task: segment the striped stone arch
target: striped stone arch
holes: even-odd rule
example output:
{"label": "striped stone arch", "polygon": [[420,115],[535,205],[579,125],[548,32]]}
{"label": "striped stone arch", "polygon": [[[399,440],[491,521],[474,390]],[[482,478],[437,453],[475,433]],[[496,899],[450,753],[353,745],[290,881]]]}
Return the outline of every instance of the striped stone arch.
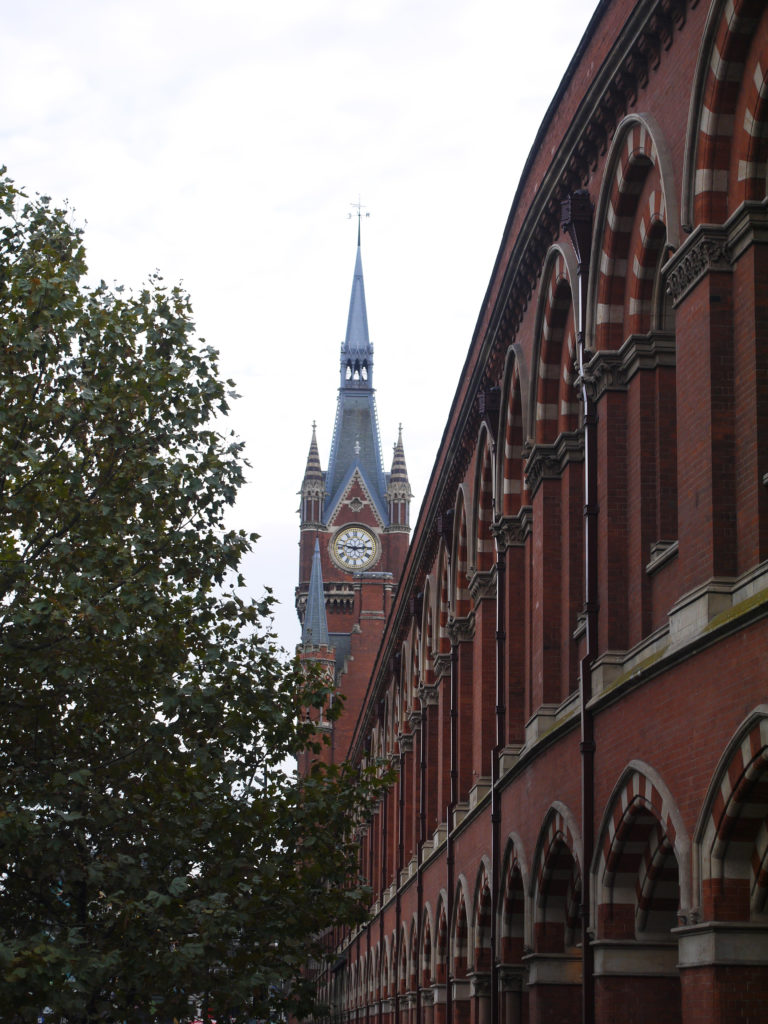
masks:
{"label": "striped stone arch", "polygon": [[735,734],[719,763],[712,780],[696,834],[701,867],[702,906],[705,917],[764,921],[768,916],[768,705],[760,705],[746,720]]}
{"label": "striped stone arch", "polygon": [[455,978],[466,978],[470,965],[469,958],[469,936],[468,895],[466,891],[466,880],[462,874],[457,884],[451,944],[452,954],[452,973]]}
{"label": "striped stone arch", "polygon": [[491,967],[491,932],[493,909],[490,882],[490,865],[484,857],[476,881],[473,906],[473,940],[472,961],[475,971],[488,972]]}
{"label": "striped stone arch", "polygon": [[406,922],[403,922],[400,929],[398,949],[398,964],[397,991],[399,995],[404,995],[408,989],[409,978],[410,974],[409,965],[409,939],[407,926]]}
{"label": "striped stone arch", "polygon": [[527,439],[526,418],[523,406],[521,378],[522,366],[516,345],[508,350],[502,390],[502,405],[503,415],[500,425],[501,441],[500,456],[497,461],[497,471],[500,477],[496,493],[500,495],[501,513],[506,516],[515,515],[527,501],[523,454]]}
{"label": "striped stone arch", "polygon": [[765,199],[768,189],[768,15],[763,4],[761,18],[753,35],[751,47],[745,65],[742,92],[736,112],[735,134],[730,175],[731,208],[735,210],[741,202],[749,200],[758,201]]}
{"label": "striped stone arch", "polygon": [[458,490],[455,509],[452,560],[452,584],[453,604],[452,611],[455,618],[462,618],[469,614],[471,607],[471,597],[468,585],[469,557],[467,500],[464,485],[461,485]]}
{"label": "striped stone arch", "polygon": [[550,808],[538,839],[534,872],[534,945],[537,951],[549,953],[562,952],[575,944],[579,931],[579,909],[581,893],[581,866],[583,851],[574,816],[559,801]]}
{"label": "striped stone arch", "polygon": [[381,988],[381,979],[379,971],[380,959],[380,948],[378,942],[371,952],[372,958],[371,966],[369,972],[369,996],[370,1002],[374,1002],[380,998]]}
{"label": "striped stone arch", "polygon": [[441,539],[438,557],[438,575],[439,587],[436,594],[437,602],[437,624],[438,628],[437,641],[437,653],[443,654],[450,652],[450,639],[448,631],[448,624],[451,614],[451,583],[449,569],[449,559],[447,549]]}
{"label": "striped stone arch", "polygon": [[573,297],[576,290],[576,262],[571,248],[557,245],[552,247],[545,261],[537,316],[536,343],[534,359],[536,403],[531,433],[537,443],[553,443],[561,432],[577,429],[579,406],[574,386],[576,358],[576,323]]}
{"label": "striped stone arch", "polygon": [[419,936],[416,917],[414,913],[411,923],[408,950],[408,975],[407,990],[411,992],[415,991],[419,983],[418,973],[419,959]]}
{"label": "striped stone arch", "polygon": [[652,328],[664,326],[664,312],[666,300],[666,292],[661,286],[660,268],[667,251],[664,197],[660,189],[653,189],[645,200],[631,251],[631,272],[629,276],[629,304],[627,322],[628,334],[647,334]]}
{"label": "striped stone arch", "polygon": [[652,298],[657,291],[659,304],[663,297],[659,283],[661,266],[668,246],[676,247],[679,240],[679,222],[671,158],[658,126],[650,115],[631,114],[617,127],[607,161],[595,218],[595,229],[587,306],[590,314],[587,328],[596,350],[617,350],[630,333],[645,333],[652,327]]}
{"label": "striped stone arch", "polygon": [[486,572],[491,570],[494,564],[495,546],[491,528],[493,523],[494,505],[493,483],[494,479],[494,464],[493,445],[487,428],[484,423],[480,429],[476,451],[476,462],[473,513],[474,564],[477,571]]}
{"label": "striped stone arch", "polygon": [[434,927],[431,907],[428,902],[423,909],[422,918],[422,932],[420,940],[419,967],[419,983],[421,987],[426,988],[432,984],[434,979],[433,960],[433,939]]}
{"label": "striped stone arch", "polygon": [[446,896],[443,891],[438,902],[435,951],[434,956],[434,974],[436,983],[446,984],[448,973],[449,935]]}
{"label": "striped stone arch", "polygon": [[420,664],[419,669],[420,681],[423,685],[430,686],[434,684],[434,675],[433,654],[435,650],[435,636],[434,632],[435,612],[433,605],[433,586],[432,577],[428,576],[425,582],[423,592],[422,615],[419,655]]}
{"label": "striped stone arch", "polygon": [[408,645],[409,661],[407,705],[408,710],[413,710],[417,708],[417,698],[419,686],[421,682],[420,671],[421,660],[420,656],[421,646],[421,636],[420,625],[414,616],[411,626]]}
{"label": "striped stone arch", "polygon": [[[711,5],[700,51],[700,61],[694,82],[686,148],[684,209],[689,227],[703,223],[720,223],[728,217],[729,191],[742,193],[741,198],[752,198],[758,181],[762,176],[762,198],[765,194],[765,172],[760,173],[754,159],[755,154],[765,153],[765,142],[760,137],[764,129],[765,107],[764,81],[766,59],[759,60],[760,48],[765,55],[765,5],[762,0],[717,0]],[[743,86],[750,91],[747,67],[751,52],[754,56],[752,70],[755,106],[740,103]],[[743,187],[734,191],[730,180],[734,169],[742,176]],[[736,151],[734,168],[734,141],[740,136]]]}
{"label": "striped stone arch", "polygon": [[502,865],[501,882],[499,890],[499,933],[501,940],[502,959],[506,963],[520,962],[526,946],[531,946],[530,924],[526,912],[526,900],[525,893],[528,886],[528,872],[522,852],[522,841],[513,833],[508,839]]}
{"label": "striped stone arch", "polygon": [[677,925],[679,916],[686,917],[690,903],[690,845],[680,812],[668,789],[654,769],[640,761],[632,761],[622,774],[606,807],[596,849],[596,883],[593,890],[600,938],[634,938],[643,933],[664,934]]}

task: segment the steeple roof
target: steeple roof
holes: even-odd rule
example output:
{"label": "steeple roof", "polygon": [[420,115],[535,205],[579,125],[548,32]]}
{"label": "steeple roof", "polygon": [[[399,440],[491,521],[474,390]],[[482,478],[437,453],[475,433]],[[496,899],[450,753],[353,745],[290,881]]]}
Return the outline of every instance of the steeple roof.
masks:
{"label": "steeple roof", "polygon": [[353,388],[372,387],[373,349],[369,336],[359,234],[345,339],[341,347],[340,386]]}
{"label": "steeple roof", "polygon": [[325,483],[327,499],[325,518],[332,512],[342,486],[354,468],[358,468],[377,506],[385,510],[385,482],[372,377],[373,369],[373,347],[369,339],[359,234],[345,340],[341,347],[340,382],[334,431]]}
{"label": "steeple roof", "polygon": [[322,569],[319,542],[316,538],[310,577],[304,620],[302,630],[302,644],[315,647],[329,645],[329,638],[325,605]]}

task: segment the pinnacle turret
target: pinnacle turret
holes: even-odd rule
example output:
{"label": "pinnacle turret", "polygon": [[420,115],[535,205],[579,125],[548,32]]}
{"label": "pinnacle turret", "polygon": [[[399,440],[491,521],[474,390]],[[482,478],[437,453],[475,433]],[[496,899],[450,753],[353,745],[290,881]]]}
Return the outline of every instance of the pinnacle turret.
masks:
{"label": "pinnacle turret", "polygon": [[303,480],[300,493],[302,498],[301,513],[302,524],[307,523],[318,523],[322,516],[322,510],[324,497],[325,481],[321,467],[316,435],[316,425],[313,421],[312,428],[312,436]]}
{"label": "pinnacle turret", "polygon": [[405,459],[402,438],[402,423],[399,427],[398,439],[394,446],[392,467],[389,476],[386,494],[390,524],[390,528],[397,527],[405,528],[409,526],[410,500],[413,496],[410,486]]}

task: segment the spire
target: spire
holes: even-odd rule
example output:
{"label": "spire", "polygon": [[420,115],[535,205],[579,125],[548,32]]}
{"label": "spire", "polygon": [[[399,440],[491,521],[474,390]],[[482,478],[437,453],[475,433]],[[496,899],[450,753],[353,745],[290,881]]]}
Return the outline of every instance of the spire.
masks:
{"label": "spire", "polygon": [[312,423],[312,436],[304,476],[301,487],[302,504],[301,509],[302,523],[310,522],[315,523],[319,522],[321,517],[325,483],[320,461],[316,435],[316,422]]}
{"label": "spire", "polygon": [[405,459],[402,437],[402,423],[399,427],[398,439],[394,446],[392,467],[389,476],[386,494],[391,527],[409,527],[409,516],[410,500],[413,496],[410,486]]}
{"label": "spire", "polygon": [[326,520],[335,507],[342,487],[355,467],[359,469],[382,517],[386,518],[385,482],[372,377],[373,363],[373,348],[369,338],[358,225],[358,242],[345,340],[341,347],[340,384],[335,425],[325,482],[328,497],[324,515]]}
{"label": "spire", "polygon": [[316,538],[311,570],[307,600],[302,631],[302,644],[315,647],[329,645],[329,638],[325,605],[320,548]]}
{"label": "spire", "polygon": [[357,250],[345,339],[341,348],[340,373],[340,384],[341,388],[372,389],[373,349],[369,337],[360,244],[360,226],[358,222],[358,239]]}

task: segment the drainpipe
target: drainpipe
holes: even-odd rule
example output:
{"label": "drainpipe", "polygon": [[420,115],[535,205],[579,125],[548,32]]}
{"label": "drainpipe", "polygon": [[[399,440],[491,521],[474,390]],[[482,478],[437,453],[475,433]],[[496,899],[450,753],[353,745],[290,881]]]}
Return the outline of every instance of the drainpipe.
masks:
{"label": "drainpipe", "polygon": [[421,958],[423,919],[423,886],[422,859],[423,849],[426,838],[426,791],[428,716],[428,701],[421,699],[419,786],[419,835],[417,845],[417,937],[416,994],[416,1021],[421,1022],[421,1001],[422,979]]}
{"label": "drainpipe", "polygon": [[380,941],[379,946],[380,950],[379,973],[379,1022],[383,1016],[383,994],[381,982],[381,967],[386,955],[385,948],[383,903],[386,884],[386,856],[388,837],[387,823],[389,790],[386,790],[383,796],[382,809],[381,861],[380,870],[379,924]]}
{"label": "drainpipe", "polygon": [[452,954],[451,931],[453,920],[454,890],[454,858],[453,817],[458,798],[458,641],[452,637],[450,659],[450,790],[447,817],[446,863],[447,871],[447,920],[448,930],[446,976],[446,1024],[453,1024],[452,971]]}
{"label": "drainpipe", "polygon": [[[366,926],[367,946],[368,982],[368,991],[366,994],[366,1024],[370,1024],[370,1019],[371,1001],[370,997],[372,966],[371,949],[371,925]],[[369,841],[368,858],[369,868],[367,877],[370,881],[372,892],[373,890],[373,846],[374,824],[372,817],[369,826]]]}
{"label": "drainpipe", "polygon": [[399,757],[398,802],[398,837],[396,875],[395,879],[396,885],[396,940],[395,947],[397,951],[398,990],[395,994],[395,1024],[399,1024],[400,1018],[400,989],[399,966],[402,961],[400,946],[401,938],[401,893],[400,882],[403,869],[404,851],[403,827],[404,821],[404,786],[403,782],[404,766],[404,754],[400,750]]}
{"label": "drainpipe", "polygon": [[492,828],[491,859],[491,1022],[499,1021],[499,976],[498,923],[497,912],[499,901],[499,891],[501,864],[501,795],[499,791],[500,765],[501,752],[505,743],[506,704],[505,699],[505,553],[499,548],[497,540],[496,577],[496,739],[492,757],[491,824]]}
{"label": "drainpipe", "polygon": [[581,663],[581,736],[582,778],[582,832],[584,859],[582,883],[581,926],[583,968],[582,1001],[582,1019],[585,1024],[594,1024],[595,1012],[594,953],[591,943],[592,933],[590,926],[590,871],[594,850],[594,761],[595,749],[593,713],[589,705],[592,695],[592,667],[598,652],[598,610],[597,539],[598,517],[597,470],[597,413],[585,376],[585,370],[591,356],[586,350],[584,326],[584,298],[591,246],[593,206],[587,190],[578,190],[563,202],[561,212],[562,227],[571,238],[578,261],[578,329],[579,375],[584,413],[585,481],[585,589],[586,651]]}

